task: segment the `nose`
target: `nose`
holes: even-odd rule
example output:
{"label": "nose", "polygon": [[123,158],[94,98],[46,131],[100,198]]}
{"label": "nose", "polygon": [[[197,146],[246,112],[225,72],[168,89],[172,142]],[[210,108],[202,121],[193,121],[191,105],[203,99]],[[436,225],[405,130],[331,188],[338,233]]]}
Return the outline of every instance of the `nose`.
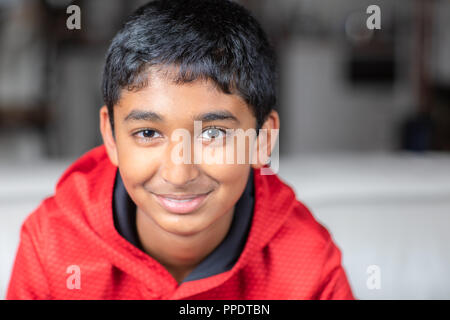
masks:
{"label": "nose", "polygon": [[179,146],[172,144],[166,151],[161,162],[160,173],[163,179],[168,183],[180,188],[187,185],[198,178],[199,174],[199,169],[196,164],[193,163],[193,158],[188,159],[191,161],[180,161],[173,158],[175,153],[177,153],[178,158],[183,159],[184,153],[183,155],[184,149],[179,150]]}

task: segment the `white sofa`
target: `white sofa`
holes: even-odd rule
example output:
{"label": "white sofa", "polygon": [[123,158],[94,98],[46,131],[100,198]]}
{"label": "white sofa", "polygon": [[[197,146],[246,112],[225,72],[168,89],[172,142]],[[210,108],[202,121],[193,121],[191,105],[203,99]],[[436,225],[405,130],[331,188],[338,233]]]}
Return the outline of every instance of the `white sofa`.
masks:
{"label": "white sofa", "polygon": [[[393,154],[330,154],[290,157],[280,161],[280,176],[291,184],[297,192],[297,197],[309,207],[319,222],[325,225],[332,234],[343,255],[343,263],[356,297],[360,299],[450,299],[450,277],[448,273],[450,265],[450,234],[447,230],[450,226],[450,155],[397,153]],[[366,284],[373,273],[368,267],[376,264],[380,272],[380,289]]]}
{"label": "white sofa", "polygon": [[[448,271],[450,264],[450,234],[447,229],[450,225],[450,156],[435,154],[419,155],[403,153],[391,154],[347,154],[290,155],[280,159],[279,176],[296,190],[297,198],[308,206],[318,221],[327,227],[343,254],[343,263],[355,295],[359,299],[450,299],[450,278]],[[14,163],[0,163],[0,283],[0,297],[4,298],[18,242],[20,225],[24,219],[39,203],[44,197],[52,193],[56,180],[71,161],[37,161],[32,164]],[[368,267],[374,265],[379,268],[379,289],[367,285],[369,277]]]}

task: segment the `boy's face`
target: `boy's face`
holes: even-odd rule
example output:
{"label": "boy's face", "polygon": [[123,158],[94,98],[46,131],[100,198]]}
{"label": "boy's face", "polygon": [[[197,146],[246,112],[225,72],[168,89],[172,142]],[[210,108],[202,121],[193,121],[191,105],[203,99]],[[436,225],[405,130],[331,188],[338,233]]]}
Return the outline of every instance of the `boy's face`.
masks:
{"label": "boy's face", "polygon": [[[167,232],[179,235],[194,235],[208,229],[228,212],[232,209],[244,190],[250,170],[250,148],[257,150],[258,141],[251,148],[247,137],[246,148],[238,151],[236,140],[234,148],[235,156],[233,163],[227,163],[224,156],[222,163],[207,164],[205,160],[194,164],[194,143],[202,145],[203,158],[213,155],[221,150],[226,155],[225,129],[256,129],[256,119],[243,99],[236,95],[225,94],[216,89],[210,82],[199,81],[178,85],[163,77],[153,76],[145,88],[132,92],[122,89],[120,102],[114,107],[114,122],[115,138],[113,138],[106,107],[101,108],[100,114],[102,135],[111,161],[118,166],[125,186],[130,196],[139,208],[161,228]],[[181,137],[172,142],[172,132],[182,128],[190,132],[191,148],[191,161],[186,163],[174,161],[174,154],[184,155],[185,149],[180,153]],[[278,129],[278,116],[274,110],[263,128]],[[207,113],[210,117],[202,120],[200,134],[194,137],[194,119],[200,120]],[[237,152],[245,152],[245,164],[237,163]],[[216,113],[225,117],[215,117],[210,115]],[[261,167],[262,163],[258,162],[252,167]],[[270,144],[267,149],[270,155]]]}

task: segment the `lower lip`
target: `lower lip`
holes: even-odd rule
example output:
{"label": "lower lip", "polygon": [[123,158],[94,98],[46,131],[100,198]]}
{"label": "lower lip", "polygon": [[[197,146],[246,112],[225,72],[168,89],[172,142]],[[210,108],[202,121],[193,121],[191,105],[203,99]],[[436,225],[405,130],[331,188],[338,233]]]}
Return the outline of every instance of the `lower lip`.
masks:
{"label": "lower lip", "polygon": [[168,211],[172,212],[173,213],[184,214],[189,213],[195,210],[200,207],[206,198],[207,198],[208,194],[206,194],[201,196],[188,200],[190,201],[181,202],[173,201],[167,198],[156,195],[155,196],[158,201],[162,207],[163,207]]}

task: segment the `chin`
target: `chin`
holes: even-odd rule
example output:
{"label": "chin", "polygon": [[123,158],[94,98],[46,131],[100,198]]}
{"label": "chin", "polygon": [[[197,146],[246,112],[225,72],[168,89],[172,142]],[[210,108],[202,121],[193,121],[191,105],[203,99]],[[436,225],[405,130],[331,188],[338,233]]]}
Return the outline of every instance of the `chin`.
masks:
{"label": "chin", "polygon": [[[165,213],[165,215],[170,215],[173,217],[166,217],[168,221],[161,221],[161,223],[158,223],[161,228],[167,232],[175,235],[182,236],[192,236],[201,232],[209,227],[203,223],[197,224],[192,222],[193,217],[188,217],[187,215],[181,216],[171,213]],[[191,227],[187,227],[186,224],[192,225]]]}

